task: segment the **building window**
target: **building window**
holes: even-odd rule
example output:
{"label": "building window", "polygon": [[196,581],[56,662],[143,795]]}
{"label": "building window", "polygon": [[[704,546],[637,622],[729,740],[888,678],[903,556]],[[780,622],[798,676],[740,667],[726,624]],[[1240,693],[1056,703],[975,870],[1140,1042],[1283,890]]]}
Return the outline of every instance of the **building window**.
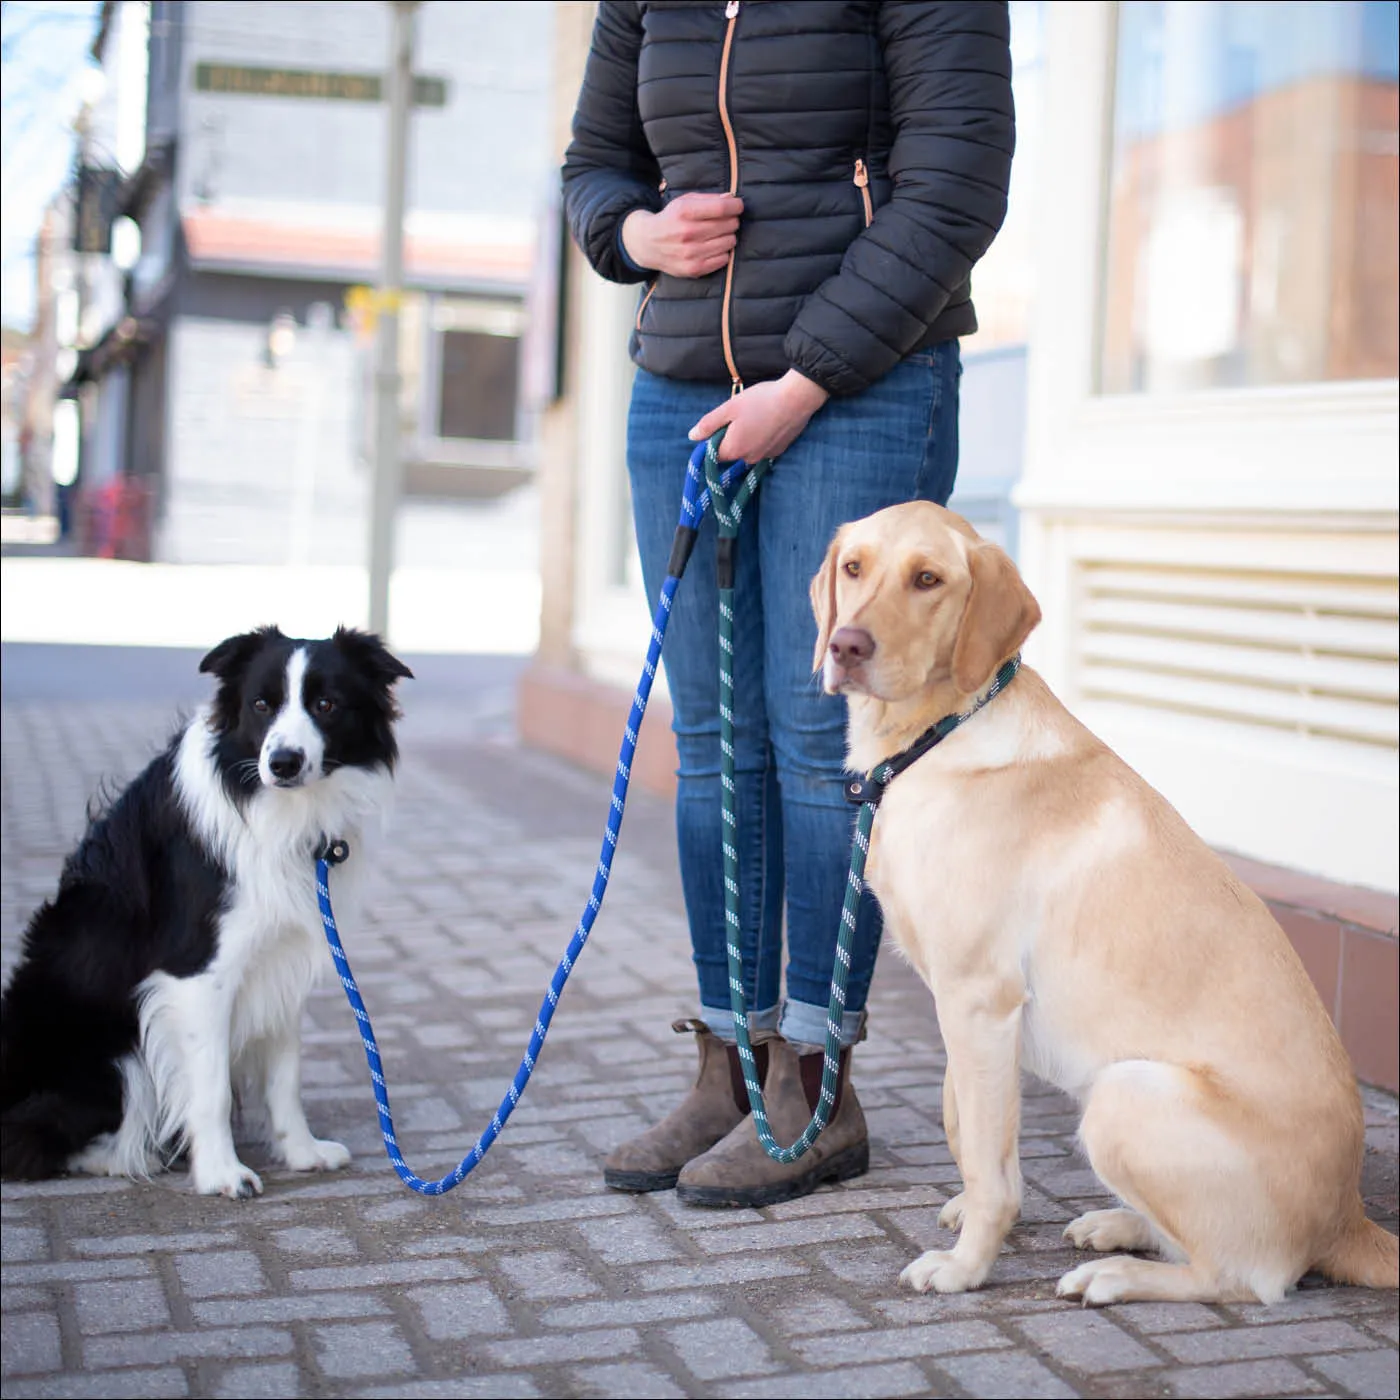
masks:
{"label": "building window", "polygon": [[515,440],[520,344],[518,337],[474,331],[450,330],[441,333],[439,397],[437,434],[440,438],[509,441]]}
{"label": "building window", "polygon": [[[418,312],[424,323],[421,363],[411,366],[404,388],[419,400],[421,436],[445,444],[476,442],[511,443],[519,437],[519,385],[521,336],[524,324],[523,304],[515,300],[437,296]],[[407,350],[415,340],[410,330]],[[413,382],[421,372],[421,385]]]}
{"label": "building window", "polygon": [[1108,200],[1108,237],[1101,317],[1100,387],[1104,393],[1153,392],[1395,377],[1400,369],[1400,220],[1397,199],[1400,164],[1400,95],[1396,3],[1221,3],[1199,0],[1119,4],[1113,150]]}

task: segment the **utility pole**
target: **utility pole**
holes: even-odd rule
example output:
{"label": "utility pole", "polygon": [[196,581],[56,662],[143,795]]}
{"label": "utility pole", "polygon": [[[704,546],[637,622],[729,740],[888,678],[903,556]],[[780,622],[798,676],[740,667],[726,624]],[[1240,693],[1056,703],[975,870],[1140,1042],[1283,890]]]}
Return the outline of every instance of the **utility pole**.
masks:
{"label": "utility pole", "polygon": [[387,637],[389,581],[393,570],[396,518],[402,475],[400,418],[399,321],[403,279],[403,235],[409,115],[412,97],[413,20],[417,0],[391,0],[392,26],[387,85],[389,122],[381,271],[377,299],[375,447],[371,504],[369,555],[369,624],[372,631]]}

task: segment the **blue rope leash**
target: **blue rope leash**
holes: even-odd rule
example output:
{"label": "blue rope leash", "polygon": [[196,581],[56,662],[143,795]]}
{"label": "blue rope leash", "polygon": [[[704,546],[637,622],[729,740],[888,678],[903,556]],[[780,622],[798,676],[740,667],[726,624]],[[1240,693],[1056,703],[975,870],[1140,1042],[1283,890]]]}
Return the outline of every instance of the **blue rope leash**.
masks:
{"label": "blue rope leash", "polygon": [[[653,620],[649,650],[634,696],[617,762],[607,826],[588,902],[542,1002],[528,1044],[514,1078],[477,1143],[454,1169],[434,1182],[418,1177],[406,1164],[398,1146],[383,1068],[372,1025],[337,930],[329,892],[329,869],[349,856],[348,844],[341,840],[329,841],[318,854],[316,865],[317,900],[327,942],[359,1029],[376,1098],[381,1133],[390,1162],[405,1185],[422,1195],[441,1195],[459,1185],[487,1153],[518,1104],[535,1067],[565,985],[589,937],[603,901],[618,840],[639,732],[656,674],[674,595],[710,500],[703,467],[706,447],[701,443],[690,458],[675,541]],[[740,478],[748,469],[738,462],[725,477],[726,481]]]}

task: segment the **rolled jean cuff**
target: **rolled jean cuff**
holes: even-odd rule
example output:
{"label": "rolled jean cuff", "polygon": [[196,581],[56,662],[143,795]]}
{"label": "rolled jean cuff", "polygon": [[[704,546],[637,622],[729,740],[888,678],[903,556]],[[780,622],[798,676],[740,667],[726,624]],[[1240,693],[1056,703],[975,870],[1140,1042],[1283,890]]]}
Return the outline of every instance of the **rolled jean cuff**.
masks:
{"label": "rolled jean cuff", "polygon": [[[713,1034],[727,1043],[733,1044],[737,1040],[731,1007],[715,1008],[702,1005],[700,1015]],[[751,1035],[761,1032],[770,1033],[777,1030],[779,1019],[779,1007],[775,1005],[760,1011],[750,1011],[748,1018],[749,1031]]]}
{"label": "rolled jean cuff", "polygon": [[[785,1040],[795,1045],[821,1047],[826,1043],[829,1007],[789,1000],[784,1004],[778,1029]],[[847,1011],[842,1014],[840,1041],[842,1048],[854,1045],[861,1038],[865,1019],[865,1011]]]}

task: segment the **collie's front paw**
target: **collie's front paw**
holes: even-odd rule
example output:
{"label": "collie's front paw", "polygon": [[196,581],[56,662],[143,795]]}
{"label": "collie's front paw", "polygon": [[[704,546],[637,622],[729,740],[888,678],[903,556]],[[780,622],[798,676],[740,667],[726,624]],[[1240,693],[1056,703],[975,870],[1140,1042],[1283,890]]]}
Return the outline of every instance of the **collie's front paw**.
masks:
{"label": "collie's front paw", "polygon": [[351,1161],[351,1152],[342,1144],[335,1141],[310,1138],[305,1142],[293,1147],[284,1146],[281,1154],[286,1165],[294,1171],[330,1171],[344,1168]]}
{"label": "collie's front paw", "polygon": [[259,1175],[235,1159],[232,1163],[218,1169],[202,1169],[196,1165],[192,1170],[192,1179],[195,1192],[202,1195],[222,1195],[231,1199],[248,1199],[263,1193],[263,1185]]}
{"label": "collie's front paw", "polygon": [[956,1251],[927,1251],[905,1268],[900,1275],[900,1282],[916,1291],[925,1292],[932,1290],[941,1293],[951,1293],[968,1291],[979,1286],[985,1278],[987,1270],[974,1268],[965,1260],[957,1257]]}

